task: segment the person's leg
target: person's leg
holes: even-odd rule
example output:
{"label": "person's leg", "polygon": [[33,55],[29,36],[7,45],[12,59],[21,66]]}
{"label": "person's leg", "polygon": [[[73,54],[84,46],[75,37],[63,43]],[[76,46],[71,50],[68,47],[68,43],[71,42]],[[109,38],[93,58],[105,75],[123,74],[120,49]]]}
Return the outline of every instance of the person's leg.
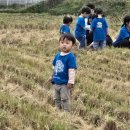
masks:
{"label": "person's leg", "polygon": [[93,33],[88,33],[87,38],[87,46],[89,46],[93,41]]}
{"label": "person's leg", "polygon": [[114,48],[115,47],[121,48],[126,47],[130,48],[130,43],[128,39],[125,39],[119,42],[115,45],[113,43]]}
{"label": "person's leg", "polygon": [[110,35],[107,35],[106,40],[106,46],[107,46],[111,47],[113,42],[112,37],[111,39]]}
{"label": "person's leg", "polygon": [[93,46],[94,50],[97,50],[99,47],[99,42],[97,41],[93,41]]}
{"label": "person's leg", "polygon": [[63,110],[69,112],[70,110],[70,88],[69,90],[65,84],[64,87],[63,85],[60,92],[61,94],[62,106]]}
{"label": "person's leg", "polygon": [[55,105],[58,109],[62,109],[61,104],[60,90],[60,86],[56,85],[53,85],[54,89],[54,97]]}
{"label": "person's leg", "polygon": [[102,41],[100,43],[101,50],[102,49],[106,47],[106,40]]}
{"label": "person's leg", "polygon": [[124,47],[126,47],[130,48],[130,43],[128,39],[126,39],[122,40],[120,43],[119,41],[119,46],[123,48]]}
{"label": "person's leg", "polygon": [[79,42],[78,50],[79,49],[81,49],[86,47],[86,36],[82,36],[84,37],[76,37],[76,38]]}

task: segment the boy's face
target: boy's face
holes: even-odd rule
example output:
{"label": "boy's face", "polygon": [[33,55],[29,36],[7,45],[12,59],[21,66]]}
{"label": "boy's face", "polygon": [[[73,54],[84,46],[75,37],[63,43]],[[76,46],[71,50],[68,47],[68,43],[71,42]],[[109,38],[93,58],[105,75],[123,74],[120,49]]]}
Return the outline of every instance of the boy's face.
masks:
{"label": "boy's face", "polygon": [[86,18],[87,16],[86,11],[84,14],[83,12],[83,17]]}
{"label": "boy's face", "polygon": [[94,14],[94,9],[91,9],[91,14]]}
{"label": "boy's face", "polygon": [[68,26],[70,26],[72,22],[70,22],[69,21]]}
{"label": "boy's face", "polygon": [[85,18],[90,15],[85,12],[83,14],[84,19]]}
{"label": "boy's face", "polygon": [[127,27],[130,28],[130,22],[127,22]]}
{"label": "boy's face", "polygon": [[72,41],[69,40],[65,38],[65,39],[60,41],[60,48],[61,52],[67,53],[70,52],[73,46],[73,45]]}

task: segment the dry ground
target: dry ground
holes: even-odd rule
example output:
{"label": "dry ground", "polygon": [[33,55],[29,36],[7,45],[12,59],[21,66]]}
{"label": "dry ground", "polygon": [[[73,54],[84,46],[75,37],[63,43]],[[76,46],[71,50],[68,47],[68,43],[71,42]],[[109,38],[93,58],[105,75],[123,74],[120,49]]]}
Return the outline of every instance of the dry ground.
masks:
{"label": "dry ground", "polygon": [[[127,49],[123,49],[107,48],[101,51],[96,52],[84,50],[78,51],[76,46],[74,52],[76,54],[78,65],[76,83],[72,97],[72,112],[68,113],[60,112],[55,109],[53,99],[52,101],[51,86],[52,85],[47,83],[48,78],[51,74],[51,63],[57,51],[59,34],[59,26],[62,21],[62,16],[49,16],[46,14],[0,14],[0,129],[3,130],[105,130],[114,130],[116,124],[118,130],[130,130],[130,59],[129,61],[130,51]],[[116,23],[110,23],[110,33],[114,39],[119,27],[113,25]],[[109,125],[114,128],[107,129]],[[73,28],[74,22],[72,28]]]}

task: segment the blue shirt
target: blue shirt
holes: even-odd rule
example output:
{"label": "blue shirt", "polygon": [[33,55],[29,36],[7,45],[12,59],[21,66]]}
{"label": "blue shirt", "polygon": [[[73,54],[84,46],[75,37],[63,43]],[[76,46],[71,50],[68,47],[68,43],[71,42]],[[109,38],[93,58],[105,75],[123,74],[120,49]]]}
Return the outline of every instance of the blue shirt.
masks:
{"label": "blue shirt", "polygon": [[70,29],[68,25],[64,24],[60,26],[60,34],[69,33],[70,33]]}
{"label": "blue shirt", "polygon": [[86,35],[85,24],[85,18],[81,16],[79,16],[76,23],[75,32],[75,37],[82,37]]}
{"label": "blue shirt", "polygon": [[130,33],[126,27],[125,24],[121,29],[119,34],[116,40],[113,44],[115,46],[117,46],[119,42],[127,38],[130,38]]}
{"label": "blue shirt", "polygon": [[103,18],[94,18],[91,25],[91,29],[93,30],[93,41],[102,41],[106,40],[106,36],[108,25],[105,19]]}
{"label": "blue shirt", "polygon": [[68,83],[69,77],[69,69],[77,69],[76,59],[72,52],[71,52],[68,54],[63,56],[59,54],[62,52],[59,52],[55,57],[53,63],[52,63],[54,67],[54,71],[52,81],[53,79],[54,84],[61,85],[66,85]]}

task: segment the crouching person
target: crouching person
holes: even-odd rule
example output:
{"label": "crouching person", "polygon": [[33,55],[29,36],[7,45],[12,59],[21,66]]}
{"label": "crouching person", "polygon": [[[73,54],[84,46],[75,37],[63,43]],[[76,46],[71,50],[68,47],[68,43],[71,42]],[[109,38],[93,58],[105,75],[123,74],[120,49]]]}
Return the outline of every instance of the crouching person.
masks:
{"label": "crouching person", "polygon": [[116,40],[113,44],[114,47],[116,47],[122,48],[126,47],[130,48],[130,15],[128,15],[124,17],[124,22],[121,29],[119,34]]}

